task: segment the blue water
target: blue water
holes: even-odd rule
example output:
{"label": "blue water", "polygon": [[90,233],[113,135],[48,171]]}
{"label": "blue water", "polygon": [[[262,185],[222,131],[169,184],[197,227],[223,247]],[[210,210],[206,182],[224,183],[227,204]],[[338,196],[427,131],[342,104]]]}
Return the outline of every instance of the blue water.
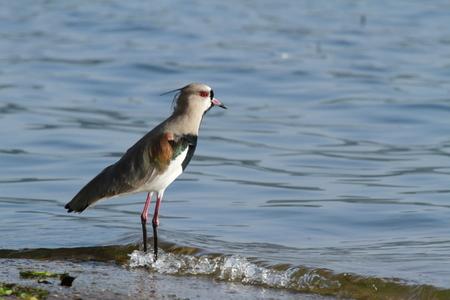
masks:
{"label": "blue water", "polygon": [[81,214],[67,214],[62,206],[89,180],[106,166],[116,161],[127,148],[171,113],[171,97],[158,94],[197,81],[208,83],[229,110],[211,110],[203,121],[197,152],[187,170],[166,192],[161,208],[161,240],[228,254],[251,256],[273,263],[285,263],[378,277],[396,277],[409,282],[450,288],[450,25],[450,4],[446,1],[245,1],[169,1],[150,3],[142,1],[1,1],[0,21],[0,249],[88,246],[141,242],[139,214],[145,200],[145,193],[108,200]]}

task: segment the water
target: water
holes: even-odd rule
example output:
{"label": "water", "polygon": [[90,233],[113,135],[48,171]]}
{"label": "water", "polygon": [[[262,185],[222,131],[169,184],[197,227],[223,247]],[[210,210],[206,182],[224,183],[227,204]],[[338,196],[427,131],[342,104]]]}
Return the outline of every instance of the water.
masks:
{"label": "water", "polygon": [[39,1],[2,2],[0,17],[0,228],[2,249],[80,247],[139,243],[141,237],[139,213],[146,198],[142,194],[108,200],[81,214],[67,214],[62,206],[93,176],[117,159],[132,144],[171,113],[171,97],[158,94],[194,81],[207,82],[230,110],[211,110],[204,120],[195,157],[183,175],[166,191],[161,210],[160,238],[165,242],[201,252],[257,260],[257,267],[287,264],[293,268],[326,269],[335,274],[351,273],[364,278],[397,278],[405,284],[450,288],[450,187],[450,115],[450,51],[449,4],[445,1],[394,3],[390,1],[277,1],[232,1],[143,3],[139,1],[79,2]]}

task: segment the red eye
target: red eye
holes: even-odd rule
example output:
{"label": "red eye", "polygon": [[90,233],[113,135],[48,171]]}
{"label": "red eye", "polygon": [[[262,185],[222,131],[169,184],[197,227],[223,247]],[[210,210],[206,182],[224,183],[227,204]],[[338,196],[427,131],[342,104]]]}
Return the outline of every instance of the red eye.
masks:
{"label": "red eye", "polygon": [[209,96],[209,92],[205,91],[200,91],[199,94],[201,97],[208,97]]}

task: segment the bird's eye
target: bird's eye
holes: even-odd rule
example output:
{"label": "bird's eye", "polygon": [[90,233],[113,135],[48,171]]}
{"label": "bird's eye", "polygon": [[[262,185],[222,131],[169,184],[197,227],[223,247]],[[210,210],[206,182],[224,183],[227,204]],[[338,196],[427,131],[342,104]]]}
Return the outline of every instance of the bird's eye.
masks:
{"label": "bird's eye", "polygon": [[199,94],[201,97],[208,97],[209,93],[206,91],[200,91]]}

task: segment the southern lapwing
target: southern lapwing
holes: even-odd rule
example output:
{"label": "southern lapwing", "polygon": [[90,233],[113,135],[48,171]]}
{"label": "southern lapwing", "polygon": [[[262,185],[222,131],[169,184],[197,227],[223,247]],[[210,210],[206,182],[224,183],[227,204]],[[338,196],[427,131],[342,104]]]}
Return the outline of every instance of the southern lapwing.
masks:
{"label": "southern lapwing", "polygon": [[147,235],[146,226],[149,207],[153,193],[156,193],[157,198],[152,222],[154,242],[154,259],[157,260],[157,228],[159,224],[159,210],[165,189],[182,173],[192,158],[196,147],[200,124],[205,113],[214,106],[226,108],[218,99],[214,98],[214,92],[209,86],[199,83],[193,83],[176,90],[178,94],[172,115],[144,136],[135,144],[115,163],[107,167],[80,190],[70,202],[64,206],[70,212],[81,212],[94,203],[102,199],[133,193],[148,192],[144,207],[141,214],[141,220],[143,236],[144,251],[147,251]]}

